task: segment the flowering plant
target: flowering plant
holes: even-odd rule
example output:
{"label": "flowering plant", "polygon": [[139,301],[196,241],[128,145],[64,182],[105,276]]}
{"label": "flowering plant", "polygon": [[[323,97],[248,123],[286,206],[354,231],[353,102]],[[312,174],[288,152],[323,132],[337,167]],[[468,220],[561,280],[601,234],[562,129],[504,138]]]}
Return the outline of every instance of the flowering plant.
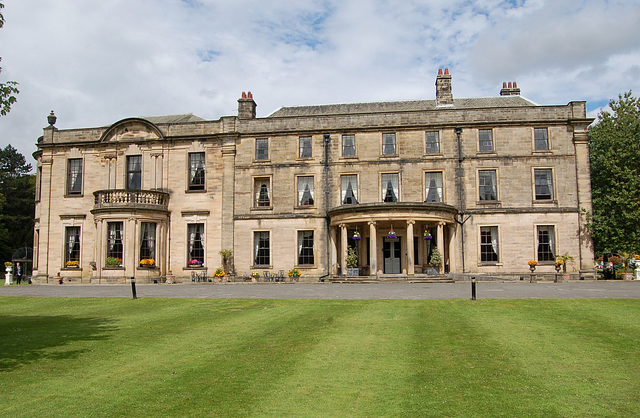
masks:
{"label": "flowering plant", "polygon": [[258,279],[259,277],[259,273],[257,272],[252,272],[250,275],[250,277],[254,279]]}
{"label": "flowering plant", "polygon": [[555,264],[556,267],[560,267],[564,264],[564,260],[560,259],[557,259],[554,264]]}
{"label": "flowering plant", "polygon": [[77,261],[67,261],[65,265],[67,267],[77,267],[79,266],[79,262]]}
{"label": "flowering plant", "polygon": [[355,240],[361,240],[361,236],[359,232],[356,230],[353,235],[352,239]]}
{"label": "flowering plant", "polygon": [[534,267],[538,265],[537,261],[533,260],[529,260],[528,263],[528,264],[530,267]]}
{"label": "flowering plant", "polygon": [[426,231],[425,229],[424,235],[423,233],[424,237],[425,240],[429,240],[433,238],[433,237],[430,232],[431,231],[427,229]]}
{"label": "flowering plant", "polygon": [[9,261],[8,261],[4,263],[5,267],[8,267],[13,266],[13,263]]}
{"label": "flowering plant", "polygon": [[392,239],[397,238],[397,236],[395,232],[392,227],[389,232],[388,234],[388,238]]}
{"label": "flowering plant", "polygon": [[90,263],[89,261],[89,264],[93,270],[96,270],[97,267],[95,266],[97,266],[95,261],[91,261]]}
{"label": "flowering plant", "polygon": [[298,268],[294,268],[290,270],[289,269],[288,275],[290,278],[295,279],[299,278],[301,275],[301,273],[299,269]]}
{"label": "flowering plant", "polygon": [[153,259],[143,259],[140,261],[140,265],[146,267],[153,267],[155,264],[155,260]]}
{"label": "flowering plant", "polygon": [[219,277],[220,278],[225,276],[225,273],[223,269],[221,268],[217,268],[214,274],[215,277]]}
{"label": "flowering plant", "polygon": [[188,261],[188,265],[191,266],[201,266],[203,263],[200,261],[196,259],[192,259]]}
{"label": "flowering plant", "polygon": [[118,257],[107,257],[105,264],[107,266],[120,266],[122,263],[122,259]]}

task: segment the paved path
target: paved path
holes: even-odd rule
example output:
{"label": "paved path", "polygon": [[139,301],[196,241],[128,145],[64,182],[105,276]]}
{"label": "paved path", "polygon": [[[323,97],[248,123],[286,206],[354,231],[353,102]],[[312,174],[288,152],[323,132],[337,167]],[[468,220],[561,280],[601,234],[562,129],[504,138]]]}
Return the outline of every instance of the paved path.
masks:
{"label": "paved path", "polygon": [[[421,284],[386,283],[374,284],[285,284],[260,284],[240,283],[218,284],[137,284],[136,288],[138,297],[191,298],[261,298],[280,299],[295,298],[318,299],[454,299],[471,297],[471,283]],[[477,298],[495,298],[499,299],[518,298],[640,298],[640,281],[582,282],[565,283],[535,283],[517,282],[513,283],[477,282]],[[0,296],[71,297],[132,297],[131,284],[116,284],[84,285],[64,284],[58,285],[0,286]]]}

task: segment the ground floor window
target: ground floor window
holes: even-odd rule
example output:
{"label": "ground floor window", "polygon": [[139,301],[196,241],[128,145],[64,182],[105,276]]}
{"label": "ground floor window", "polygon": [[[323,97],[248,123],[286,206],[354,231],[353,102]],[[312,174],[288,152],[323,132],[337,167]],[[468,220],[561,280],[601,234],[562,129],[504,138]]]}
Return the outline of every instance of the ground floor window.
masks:
{"label": "ground floor window", "polygon": [[123,222],[108,222],[107,227],[107,258],[119,259],[121,264],[123,257],[123,242],[122,238],[123,230]]}
{"label": "ground floor window", "polygon": [[195,223],[193,224],[188,224],[188,264],[191,265],[204,264],[205,259],[204,232],[204,223]]}
{"label": "ground floor window", "polygon": [[499,259],[498,254],[498,228],[494,226],[489,227],[481,227],[480,232],[480,261],[484,263],[489,263],[498,262]]}
{"label": "ground floor window", "polygon": [[270,250],[269,235],[270,235],[268,231],[260,231],[258,232],[254,232],[254,266],[270,266]]}
{"label": "ground floor window", "polygon": [[80,249],[80,227],[78,226],[65,227],[65,267],[79,267]]}
{"label": "ground floor window", "polygon": [[538,262],[555,261],[555,234],[553,226],[537,226],[537,242]]}
{"label": "ground floor window", "polygon": [[315,261],[314,258],[314,231],[298,231],[298,265],[313,265]]}
{"label": "ground floor window", "polygon": [[155,260],[156,256],[156,223],[142,222],[141,225],[140,248],[140,261],[146,259]]}

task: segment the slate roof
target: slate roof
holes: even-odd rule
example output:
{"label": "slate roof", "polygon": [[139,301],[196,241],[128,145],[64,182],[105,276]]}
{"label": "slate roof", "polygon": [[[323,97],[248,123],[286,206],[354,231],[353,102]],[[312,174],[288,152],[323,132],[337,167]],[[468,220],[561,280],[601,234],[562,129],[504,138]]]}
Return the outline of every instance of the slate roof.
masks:
{"label": "slate roof", "polygon": [[158,116],[140,117],[140,119],[143,119],[155,124],[167,124],[178,123],[195,122],[204,121],[206,120],[190,113],[188,114],[170,115],[162,116]]}
{"label": "slate roof", "polygon": [[436,100],[427,100],[384,102],[340,104],[308,106],[286,107],[282,107],[267,117],[283,117],[310,116],[337,115],[368,113],[403,112],[422,111],[429,111],[439,109],[464,109],[510,107],[524,107],[537,106],[536,104],[520,96],[501,96],[497,97],[477,98],[466,98],[454,99],[454,106],[448,106],[436,107]]}

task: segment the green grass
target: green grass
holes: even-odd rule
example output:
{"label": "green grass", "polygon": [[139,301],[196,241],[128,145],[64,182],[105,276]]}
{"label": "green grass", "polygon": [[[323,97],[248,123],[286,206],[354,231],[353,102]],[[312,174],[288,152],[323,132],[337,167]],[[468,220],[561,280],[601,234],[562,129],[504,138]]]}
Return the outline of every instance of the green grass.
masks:
{"label": "green grass", "polygon": [[268,300],[69,298],[28,298],[0,297],[0,414],[7,416],[398,416],[430,415],[463,416],[640,416],[640,303],[636,300],[482,300],[404,301]]}

